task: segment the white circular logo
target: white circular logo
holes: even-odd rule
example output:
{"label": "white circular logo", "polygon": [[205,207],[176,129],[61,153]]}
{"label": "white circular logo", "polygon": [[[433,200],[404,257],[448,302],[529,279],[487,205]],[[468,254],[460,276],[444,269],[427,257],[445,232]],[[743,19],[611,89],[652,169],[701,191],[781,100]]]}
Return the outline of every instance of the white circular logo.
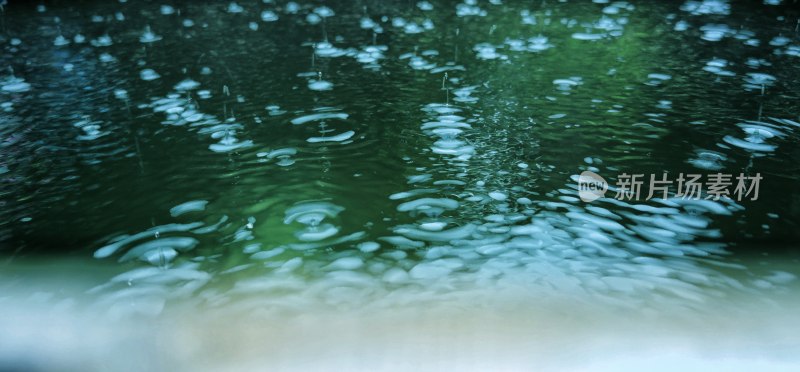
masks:
{"label": "white circular logo", "polygon": [[604,196],[605,193],[608,189],[608,185],[604,178],[594,172],[588,171],[583,171],[578,178],[578,193],[581,200],[585,202],[591,202]]}

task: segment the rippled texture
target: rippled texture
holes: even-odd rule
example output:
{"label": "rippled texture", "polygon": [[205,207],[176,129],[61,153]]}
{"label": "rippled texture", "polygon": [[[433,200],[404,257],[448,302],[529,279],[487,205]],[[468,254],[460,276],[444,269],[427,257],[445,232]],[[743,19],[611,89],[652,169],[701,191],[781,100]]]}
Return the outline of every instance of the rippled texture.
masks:
{"label": "rippled texture", "polygon": [[[259,312],[292,311],[319,303],[336,308],[411,306],[507,293],[518,298],[567,298],[637,309],[699,308],[708,301],[743,295],[765,301],[796,287],[799,207],[798,172],[800,42],[794,6],[705,0],[669,3],[601,1],[522,5],[516,2],[333,2],[326,4],[242,1],[216,4],[174,3],[14,4],[4,9],[3,63],[0,144],[0,242],[13,278],[15,263],[45,257],[69,257],[102,269],[85,281],[86,292],[76,295],[115,315],[159,314],[172,299]],[[673,197],[643,201],[620,201],[607,197],[589,204],[578,200],[576,178],[584,169],[599,173],[613,184],[618,173],[759,173],[764,176],[758,201],[689,200]]]}

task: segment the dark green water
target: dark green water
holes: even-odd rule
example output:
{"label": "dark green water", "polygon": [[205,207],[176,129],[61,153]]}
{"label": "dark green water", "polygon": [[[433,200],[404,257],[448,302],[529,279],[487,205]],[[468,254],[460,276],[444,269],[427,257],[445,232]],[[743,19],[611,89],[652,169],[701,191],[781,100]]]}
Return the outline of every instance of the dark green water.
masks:
{"label": "dark green water", "polygon": [[[366,302],[391,304],[465,297],[482,290],[538,296],[603,299],[621,296],[626,306],[696,306],[707,299],[738,295],[765,299],[794,290],[799,253],[800,37],[796,2],[768,6],[757,2],[638,2],[605,4],[545,1],[466,4],[362,1],[296,4],[163,2],[89,2],[10,3],[3,10],[0,134],[0,265],[5,289],[36,288],[56,297],[92,298],[118,312],[158,313],[167,302],[180,299],[223,308],[240,295],[246,308],[292,309],[317,300],[339,307]],[[672,195],[668,200],[616,201],[612,192],[589,204],[578,199],[576,178],[583,170],[593,170],[614,185],[620,174],[761,174],[759,200],[683,200]],[[59,294],[59,281],[78,281],[78,291]]]}

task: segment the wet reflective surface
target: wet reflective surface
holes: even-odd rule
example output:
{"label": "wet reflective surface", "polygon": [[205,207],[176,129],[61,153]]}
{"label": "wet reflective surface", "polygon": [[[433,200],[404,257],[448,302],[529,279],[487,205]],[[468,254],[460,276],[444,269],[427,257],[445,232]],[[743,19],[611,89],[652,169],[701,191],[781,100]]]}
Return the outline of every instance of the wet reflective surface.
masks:
{"label": "wet reflective surface", "polygon": [[[16,4],[4,6],[0,86],[0,237],[3,289],[39,293],[36,301],[99,309],[113,317],[162,314],[172,303],[253,313],[282,314],[319,306],[340,310],[417,307],[464,302],[489,308],[498,293],[532,305],[538,299],[575,301],[659,313],[678,309],[713,313],[707,304],[739,300],[767,304],[796,295],[800,212],[797,141],[800,137],[800,38],[796,6],[707,0],[679,2],[549,2],[524,5],[516,2],[346,2],[312,3],[242,1],[214,4],[139,2]],[[666,199],[616,201],[612,192],[590,204],[579,200],[576,176],[587,169],[601,175],[613,186],[620,174],[761,174],[759,199],[683,200],[671,189]],[[41,278],[50,275],[73,278],[68,290]]]}

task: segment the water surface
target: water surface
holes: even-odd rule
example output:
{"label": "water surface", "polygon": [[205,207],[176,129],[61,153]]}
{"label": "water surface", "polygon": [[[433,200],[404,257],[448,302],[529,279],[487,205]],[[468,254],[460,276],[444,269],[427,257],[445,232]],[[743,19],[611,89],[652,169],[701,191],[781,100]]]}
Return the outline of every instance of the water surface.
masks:
{"label": "water surface", "polygon": [[[312,3],[239,1],[230,3],[160,2],[16,3],[4,6],[0,84],[0,250],[3,257],[0,287],[32,302],[96,309],[113,317],[156,316],[179,304],[262,314],[286,314],[318,307],[349,311],[462,303],[492,309],[498,296],[536,308],[536,304],[565,301],[656,313],[681,309],[706,314],[738,302],[773,305],[797,293],[800,199],[798,176],[800,41],[797,8],[792,4],[708,0],[679,2],[537,2],[373,1]],[[667,199],[620,201],[611,193],[589,204],[578,199],[576,176],[589,169],[614,184],[620,174],[761,174],[759,199],[683,200],[671,189]]]}

